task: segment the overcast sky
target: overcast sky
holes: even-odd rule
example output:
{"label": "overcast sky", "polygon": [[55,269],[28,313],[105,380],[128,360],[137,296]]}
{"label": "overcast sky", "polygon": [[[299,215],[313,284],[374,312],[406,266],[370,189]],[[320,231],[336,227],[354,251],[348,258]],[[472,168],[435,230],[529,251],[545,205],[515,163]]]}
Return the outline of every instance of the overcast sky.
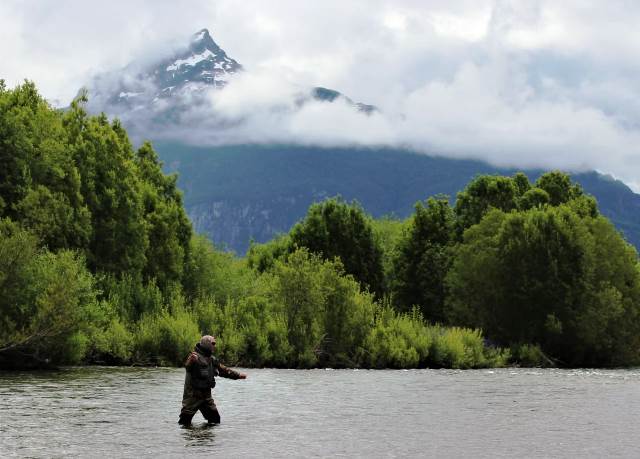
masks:
{"label": "overcast sky", "polygon": [[280,1],[252,0],[139,0],[96,2],[73,0],[1,0],[0,5],[0,75],[11,87],[25,78],[34,80],[46,98],[65,105],[94,74],[121,68],[135,59],[151,59],[184,42],[197,30],[207,27],[218,44],[249,71],[214,101],[217,108],[231,112],[259,113],[271,100],[288,91],[285,84],[331,87],[359,101],[380,106],[381,113],[365,119],[338,105],[322,112],[315,104],[287,120],[253,116],[251,127],[254,132],[273,132],[274,126],[286,125],[286,134],[302,141],[322,143],[327,132],[333,132],[331,142],[407,145],[420,151],[456,157],[485,159],[502,166],[560,167],[575,170],[595,169],[612,174],[640,191],[640,26],[640,3],[635,1],[366,0]]}

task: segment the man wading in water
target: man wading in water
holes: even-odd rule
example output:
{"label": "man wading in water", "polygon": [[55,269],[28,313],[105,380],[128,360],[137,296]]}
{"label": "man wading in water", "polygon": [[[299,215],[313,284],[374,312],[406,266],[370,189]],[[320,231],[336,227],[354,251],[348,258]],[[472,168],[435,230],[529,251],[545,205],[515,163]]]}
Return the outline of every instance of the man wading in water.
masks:
{"label": "man wading in water", "polygon": [[186,373],[181,412],[178,423],[185,426],[189,426],[198,409],[209,423],[220,423],[220,416],[212,396],[212,389],[215,385],[215,376],[219,376],[232,379],[246,379],[246,374],[237,372],[224,366],[212,355],[216,344],[215,337],[207,335],[202,337],[200,343],[196,344],[195,349],[188,357],[185,363]]}

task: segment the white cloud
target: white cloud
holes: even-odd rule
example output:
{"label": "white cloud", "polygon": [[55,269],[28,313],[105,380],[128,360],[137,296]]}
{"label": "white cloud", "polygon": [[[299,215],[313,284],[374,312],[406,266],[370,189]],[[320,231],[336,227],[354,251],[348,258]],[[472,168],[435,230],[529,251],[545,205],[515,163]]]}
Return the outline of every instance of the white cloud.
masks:
{"label": "white cloud", "polygon": [[[498,165],[595,169],[610,173],[639,189],[640,179],[640,84],[636,76],[640,68],[640,5],[626,1],[544,0],[525,2],[514,0],[327,0],[318,2],[243,0],[192,1],[146,0],[100,3],[76,0],[28,2],[7,0],[0,3],[0,58],[3,75],[11,86],[26,78],[34,79],[46,97],[67,102],[93,73],[122,67],[133,58],[149,61],[203,26],[209,28],[218,43],[249,70],[221,92],[211,93],[207,105],[196,105],[182,118],[191,124],[179,134],[198,142],[287,141],[329,144],[405,145],[434,154],[489,160]],[[310,102],[298,108],[295,101],[311,86],[333,87],[357,101],[374,104],[382,111],[369,117],[356,113],[344,100],[334,104]],[[178,136],[174,126],[166,126],[165,133]],[[225,129],[212,130],[213,123],[223,123]]]}
{"label": "white cloud", "polygon": [[254,114],[282,110],[292,110],[296,95],[302,90],[279,75],[271,72],[259,71],[252,72],[242,72],[232,78],[226,88],[221,91],[216,90],[208,92],[212,103],[212,109],[226,117],[233,118],[244,118]]}

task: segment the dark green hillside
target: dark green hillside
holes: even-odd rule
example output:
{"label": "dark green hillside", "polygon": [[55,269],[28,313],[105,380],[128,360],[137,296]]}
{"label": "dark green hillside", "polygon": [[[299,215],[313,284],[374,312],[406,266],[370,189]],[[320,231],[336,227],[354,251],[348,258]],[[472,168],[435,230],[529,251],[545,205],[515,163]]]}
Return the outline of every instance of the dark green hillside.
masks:
{"label": "dark green hillside", "polygon": [[[513,170],[499,169],[482,162],[431,157],[401,150],[381,149],[327,148],[293,146],[259,146],[247,145],[203,148],[174,144],[157,144],[157,148],[167,170],[179,172],[179,185],[185,192],[185,204],[197,231],[207,233],[216,243],[225,245],[239,253],[244,253],[251,238],[259,242],[267,241],[280,232],[287,232],[294,223],[302,218],[311,203],[339,194],[347,200],[357,199],[366,211],[377,217],[388,214],[403,218],[412,213],[415,202],[440,193],[454,197],[476,174],[513,174]],[[592,172],[572,176],[588,192],[596,197],[602,213],[611,219],[614,223],[636,247],[640,246],[640,197],[620,181]],[[533,180],[541,171],[526,171]]]}

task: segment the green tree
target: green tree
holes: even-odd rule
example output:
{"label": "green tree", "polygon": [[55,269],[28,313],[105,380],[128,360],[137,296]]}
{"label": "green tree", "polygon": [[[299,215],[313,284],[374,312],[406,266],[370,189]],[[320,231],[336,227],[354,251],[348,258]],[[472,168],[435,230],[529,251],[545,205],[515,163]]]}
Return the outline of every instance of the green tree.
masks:
{"label": "green tree", "polygon": [[10,91],[0,82],[0,216],[5,215],[30,229],[52,250],[64,248],[86,248],[91,234],[90,215],[80,192],[80,177],[69,149],[60,114],[51,108],[38,93],[33,83],[27,82]]}
{"label": "green tree", "polygon": [[450,265],[450,248],[455,223],[453,211],[449,205],[447,197],[428,198],[426,205],[417,202],[413,217],[406,232],[398,245],[398,254],[394,263],[396,278],[392,289],[395,301],[401,310],[410,311],[413,306],[418,306],[425,319],[436,322],[445,321],[444,304],[445,297],[444,280]]}
{"label": "green tree", "polygon": [[356,203],[347,204],[341,198],[332,198],[320,203],[313,204],[309,209],[306,217],[292,228],[290,235],[293,247],[306,247],[312,252],[320,254],[324,259],[331,260],[336,257],[340,258],[344,266],[346,273],[353,275],[362,285],[366,286],[378,295],[382,295],[385,289],[382,261],[382,251],[373,231],[370,217],[366,215],[360,206]]}
{"label": "green tree", "polygon": [[527,177],[522,174],[517,174],[514,178],[499,176],[482,175],[473,179],[462,192],[458,193],[455,206],[455,211],[459,236],[467,228],[480,222],[483,216],[492,208],[499,209],[506,212],[517,209],[519,195],[528,189],[525,182]]}
{"label": "green tree", "polygon": [[192,237],[189,260],[185,268],[184,290],[187,297],[193,301],[203,298],[212,299],[219,304],[223,304],[229,300],[238,300],[250,294],[255,274],[251,269],[247,269],[245,262],[236,258],[233,254],[216,249],[211,241],[204,236],[198,235]]}
{"label": "green tree", "polygon": [[286,257],[290,252],[292,248],[291,239],[288,234],[281,234],[266,243],[260,244],[251,241],[250,246],[247,252],[246,259],[247,264],[250,268],[262,273],[271,269],[274,265],[276,260]]}
{"label": "green tree", "polygon": [[536,187],[546,191],[549,197],[551,205],[557,206],[584,195],[580,185],[572,183],[569,175],[560,171],[553,171],[542,174],[536,182]]}
{"label": "green tree", "polygon": [[638,278],[637,256],[604,218],[579,215],[569,204],[557,207],[538,208],[523,212],[505,213],[495,210],[491,212],[477,225],[468,229],[464,235],[464,242],[458,246],[452,267],[446,279],[450,292],[449,305],[453,320],[458,323],[480,327],[492,338],[504,343],[523,343],[540,344],[544,350],[569,365],[615,365],[623,360],[628,364],[635,362],[640,355],[638,340],[630,339],[623,342],[617,338],[619,334],[628,338],[639,331],[638,310]]}
{"label": "green tree", "polygon": [[409,221],[402,221],[390,216],[386,216],[382,218],[373,220],[372,225],[374,233],[374,237],[378,240],[381,248],[382,256],[382,262],[385,282],[383,283],[389,288],[394,285],[396,274],[394,263],[398,255],[398,249],[399,243],[403,236],[405,229]]}
{"label": "green tree", "polygon": [[277,262],[275,274],[276,284],[275,294],[277,299],[282,303],[285,313],[288,341],[292,347],[293,353],[293,361],[304,367],[312,367],[316,364],[323,338],[323,332],[324,298],[317,274],[318,263],[309,262],[310,257],[307,251],[303,249],[293,253],[288,259],[287,263]]}
{"label": "green tree", "polygon": [[548,193],[544,190],[540,188],[535,187],[526,191],[521,197],[519,201],[519,208],[522,210],[528,210],[533,208],[540,207],[545,205],[550,204],[550,198]]}
{"label": "green tree", "polygon": [[147,227],[144,216],[140,179],[137,174],[133,151],[126,134],[119,122],[114,121],[111,125],[104,114],[96,117],[89,117],[82,106],[86,99],[81,96],[73,102],[71,108],[65,115],[64,121],[69,140],[81,178],[81,190],[91,215],[91,224],[93,232],[89,246],[87,260],[92,270],[114,273],[128,273],[140,276],[146,264],[145,254],[148,246]]}
{"label": "green tree", "polygon": [[139,177],[141,182],[140,188],[149,243],[146,248],[144,274],[146,279],[156,279],[163,290],[172,282],[177,283],[183,280],[184,266],[188,259],[192,232],[190,222],[183,207],[182,196],[176,185],[177,177],[173,175],[167,176],[163,174],[158,156],[149,142],[145,142],[137,152],[135,160]]}
{"label": "green tree", "polygon": [[34,235],[4,219],[0,224],[0,360],[11,363],[16,359],[31,361],[74,362],[83,357],[86,343],[82,338],[82,333],[88,324],[96,307],[96,295],[92,277],[85,267],[83,258],[72,251],[62,250],[55,254],[39,248],[39,242]]}
{"label": "green tree", "polygon": [[286,260],[277,261],[273,273],[274,286],[271,290],[272,301],[282,306],[286,320],[288,341],[293,349],[293,362],[304,367],[323,365],[353,366],[356,359],[356,352],[366,338],[373,323],[374,311],[374,302],[371,294],[361,292],[359,285],[351,276],[345,276],[341,262],[337,260],[331,261],[325,260],[303,248],[292,253]]}

